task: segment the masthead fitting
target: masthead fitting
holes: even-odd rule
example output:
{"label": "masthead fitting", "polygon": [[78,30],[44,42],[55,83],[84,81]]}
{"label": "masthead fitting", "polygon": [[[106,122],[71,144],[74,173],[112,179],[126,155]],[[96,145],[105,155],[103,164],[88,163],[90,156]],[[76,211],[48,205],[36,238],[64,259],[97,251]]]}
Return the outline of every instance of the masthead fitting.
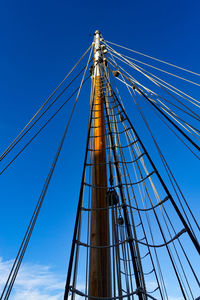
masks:
{"label": "masthead fitting", "polygon": [[98,34],[100,34],[100,32],[101,31],[97,30],[95,31],[95,35]]}

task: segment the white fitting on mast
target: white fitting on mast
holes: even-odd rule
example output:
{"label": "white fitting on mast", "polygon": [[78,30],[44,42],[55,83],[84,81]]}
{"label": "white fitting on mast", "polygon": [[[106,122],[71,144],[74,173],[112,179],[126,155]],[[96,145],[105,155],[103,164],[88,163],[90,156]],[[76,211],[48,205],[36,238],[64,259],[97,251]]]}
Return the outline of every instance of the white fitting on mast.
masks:
{"label": "white fitting on mast", "polygon": [[94,77],[96,76],[100,76],[101,74],[101,69],[103,60],[102,53],[101,45],[100,40],[100,33],[97,29],[95,32],[94,43],[95,52],[94,55]]}

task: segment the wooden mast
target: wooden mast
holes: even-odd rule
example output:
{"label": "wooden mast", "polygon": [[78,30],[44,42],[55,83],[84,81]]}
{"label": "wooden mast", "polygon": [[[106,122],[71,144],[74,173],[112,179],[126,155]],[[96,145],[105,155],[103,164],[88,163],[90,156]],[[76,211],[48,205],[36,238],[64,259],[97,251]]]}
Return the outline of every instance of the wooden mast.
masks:
{"label": "wooden mast", "polygon": [[[100,34],[98,30],[95,33],[94,66],[94,70],[93,83],[94,89],[93,124],[94,128],[93,133],[94,138],[93,145],[94,152],[93,153],[93,169],[92,180],[93,184],[92,197],[91,205],[92,209],[91,216],[91,228],[90,243],[92,247],[109,245],[109,213],[107,209],[103,210],[94,210],[100,208],[107,208],[106,197],[106,189],[98,188],[103,186],[107,187],[106,153],[105,148],[105,124],[103,105],[104,97],[101,74],[102,56],[100,41]],[[111,281],[110,248],[90,248],[90,258],[89,281],[89,296],[102,297],[111,297]]]}

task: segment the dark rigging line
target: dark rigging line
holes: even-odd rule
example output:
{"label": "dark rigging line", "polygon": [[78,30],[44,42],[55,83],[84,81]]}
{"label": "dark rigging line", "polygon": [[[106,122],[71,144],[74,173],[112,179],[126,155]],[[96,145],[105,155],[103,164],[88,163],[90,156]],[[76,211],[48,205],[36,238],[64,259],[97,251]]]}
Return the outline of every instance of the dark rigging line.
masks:
{"label": "dark rigging line", "polygon": [[[165,165],[166,163],[168,167],[167,168],[170,172],[170,169],[165,159],[164,158],[164,157],[159,146],[158,145],[158,144],[155,139],[149,126],[145,117],[139,104],[140,103],[136,104],[139,108],[138,108],[143,119],[150,134],[157,149],[160,156],[160,158],[162,154],[162,156],[165,161],[164,167]],[[180,204],[182,209],[183,209],[183,211],[188,222],[192,231],[193,231],[194,237],[195,235],[189,220],[183,206],[177,193],[175,189],[173,190],[175,191]],[[192,214],[191,210],[188,205],[186,200],[185,199],[185,203],[187,206],[198,229],[200,230],[200,228],[193,214]],[[170,177],[168,174],[169,178],[170,180]],[[174,187],[172,183],[173,189]]]}
{"label": "dark rigging line", "polygon": [[122,110],[130,125],[138,140],[139,138],[140,142],[140,143],[147,156],[161,183],[166,192],[169,197],[171,202],[175,209],[178,215],[184,226],[187,230],[188,234],[194,245],[199,254],[200,254],[200,246],[198,242],[192,233],[181,213],[178,207],[169,191],[162,178],[156,167],[148,153],[146,149],[141,140],[140,140],[138,135],[131,123],[129,118],[126,113],[123,107],[119,101],[113,89],[113,93]]}
{"label": "dark rigging line", "polygon": [[[162,300],[163,298],[159,282],[157,275],[157,272],[156,272],[154,263],[151,255],[151,251],[150,250],[148,245],[148,250],[150,255],[151,262],[153,267],[156,279],[159,289]],[[121,156],[121,160],[125,161],[124,162],[125,167],[128,175],[129,181],[131,181],[129,172],[128,171],[123,152],[121,151],[122,149],[120,148]],[[142,227],[146,242],[148,244],[148,243],[145,231],[144,229],[142,220],[140,214],[140,210],[136,209],[138,212],[138,213]],[[129,205],[126,206],[131,208],[130,195],[129,198]],[[132,223],[134,223],[132,213],[132,208],[131,210],[131,215]],[[120,140],[119,135],[119,133],[117,133],[118,142]],[[134,193],[134,191],[132,186],[131,185],[132,191],[133,195]],[[127,132],[125,129],[124,131],[127,136]],[[127,194],[129,194],[128,192],[128,188],[127,190]],[[116,126],[118,124],[115,124],[115,128]],[[136,201],[136,205],[137,207],[137,203]],[[124,127],[124,124],[123,125]],[[125,173],[125,170],[124,171]]]}
{"label": "dark rigging line", "polygon": [[[167,99],[155,93],[151,94],[153,93],[150,93],[151,96],[155,97],[156,101],[157,100],[160,98],[165,101],[169,103],[176,108],[180,110],[189,116],[193,118],[199,122],[200,122],[200,119],[188,112],[179,106],[175,104]],[[185,106],[186,108],[188,107],[183,104],[182,105]]]}
{"label": "dark rigging line", "polygon": [[[193,114],[194,114],[193,118],[198,119],[196,120],[200,121],[200,118],[198,114],[197,114],[191,109],[183,103],[175,96],[166,89],[168,88],[163,87],[159,82],[154,79],[153,80],[150,76],[147,78],[159,87],[171,97],[173,98],[179,103],[187,109]],[[123,72],[118,69],[119,72],[123,74],[123,76],[127,78],[127,77]],[[108,58],[108,60],[111,64],[113,66],[116,68],[116,67]],[[145,72],[149,73],[153,76],[156,76],[151,73],[145,70]],[[181,95],[179,95],[183,98],[187,100],[188,99]],[[145,73],[142,75],[148,76]],[[158,96],[166,100],[167,101],[166,99],[160,96]],[[121,69],[125,70],[123,69],[120,65],[120,69]],[[125,72],[127,73],[126,70]]]}
{"label": "dark rigging line", "polygon": [[[162,293],[163,293],[167,294],[163,278],[160,268],[160,266],[157,256],[157,252],[155,248],[154,249],[154,250],[156,257],[157,262],[159,270],[161,279],[160,279],[162,282],[164,291],[162,292],[161,291],[160,289],[161,297],[163,299]],[[159,281],[157,275],[157,273],[155,269],[154,264],[152,257],[151,251],[149,247],[148,246],[148,250],[150,255],[151,260],[154,270],[156,278],[158,285],[159,286],[160,286]],[[138,213],[143,230],[146,241],[147,241],[147,239],[143,223],[140,213],[140,210],[136,210],[138,211]],[[130,142],[130,139],[127,132],[125,132],[125,134],[129,142]],[[136,200],[135,198],[135,202],[138,209],[138,205]],[[135,155],[133,151],[132,147],[131,145],[131,149],[135,157]],[[134,194],[133,186],[132,188],[131,186],[132,190],[133,194]],[[125,126],[122,122],[124,129],[125,127]],[[127,170],[127,174],[129,174],[128,169]],[[129,180],[131,180],[130,177],[130,175],[127,176],[129,176]],[[152,239],[153,243],[154,242],[153,240],[153,236]],[[127,167],[125,163],[126,169]],[[133,160],[136,161],[138,160]],[[150,224],[149,225],[150,227]]]}
{"label": "dark rigging line", "polygon": [[[184,209],[178,195],[171,178],[169,174],[169,171],[179,191],[180,192],[183,199],[187,207],[190,212],[192,217],[198,228],[199,229],[198,223],[197,222],[192,212],[191,211],[190,207],[189,207],[187,202],[182,193],[179,186],[178,185],[169,167],[166,162],[164,157],[161,157],[161,159],[163,163],[169,178],[175,192],[178,198],[182,208],[184,212],[185,213]],[[199,281],[195,272],[187,256],[181,243],[178,238],[178,241],[185,256],[188,263],[195,278],[198,284],[199,285],[200,285]],[[176,235],[175,229],[174,229],[170,219],[166,211],[164,205],[163,208],[171,225],[174,232]],[[161,155],[163,156],[159,149],[158,149],[160,157]],[[157,147],[159,147],[156,143],[155,139],[154,142],[155,143]],[[191,290],[189,286],[190,291],[191,293]],[[188,219],[189,225],[190,223]],[[148,130],[150,130],[149,127]],[[152,138],[154,139],[153,136]],[[187,214],[186,217],[187,219]],[[168,171],[167,169],[168,167]],[[138,104],[139,106],[139,103]],[[152,137],[152,134],[151,135]],[[190,226],[191,228],[191,225]],[[180,262],[180,259],[179,260]]]}
{"label": "dark rigging line", "polygon": [[[124,58],[123,60],[121,57],[121,55],[116,56],[114,53],[113,56],[129,66],[130,67],[139,72],[149,79],[149,80],[153,82],[161,88],[161,86],[157,83],[159,83],[165,87],[167,89],[168,89],[174,93],[177,94],[184,99],[188,101],[194,105],[200,107],[199,105],[194,102],[200,103],[199,101],[181,91],[175,87],[171,85],[155,75],[139,66],[131,62]],[[149,76],[145,73],[151,74],[151,76]],[[159,82],[164,82],[164,84],[162,83]],[[191,99],[193,100],[189,100],[189,98]],[[194,100],[195,102],[191,101]],[[157,79],[154,79],[155,77]],[[186,95],[188,97],[185,97]],[[152,78],[153,76],[154,78]],[[182,93],[183,95],[181,95]],[[184,94],[185,96],[183,96]]]}
{"label": "dark rigging line", "polygon": [[12,144],[5,154],[3,155],[2,156],[1,160],[8,155],[8,154],[19,142],[33,127],[50,108],[61,96],[74,81],[83,71],[85,69],[85,65],[81,70],[71,81],[62,91],[53,101],[43,112],[31,125],[21,136],[19,135],[20,137],[13,143]]}
{"label": "dark rigging line", "polygon": [[[200,160],[200,157],[186,144],[182,138],[181,140],[181,136],[180,138],[175,131],[167,124],[168,123],[164,121],[158,113],[158,111],[157,113],[155,109],[155,111],[156,115],[160,118],[163,123],[171,130],[174,134],[188,149],[196,158]],[[124,75],[122,76],[127,76],[124,74],[120,71],[118,71],[122,74]],[[167,101],[165,98],[161,97],[164,100]],[[183,111],[186,113],[188,112]],[[158,96],[160,97],[161,96],[157,95]],[[111,64],[113,65],[112,62]],[[148,102],[147,103],[150,105]],[[195,118],[194,115],[193,117]]]}
{"label": "dark rigging line", "polygon": [[[200,231],[200,227],[189,206],[181,190],[176,181],[175,177],[174,177],[172,172],[164,157],[164,156],[155,139],[152,135],[150,131],[150,129],[148,129],[156,146],[156,147],[161,158],[162,161],[163,159],[163,163],[167,173],[169,172],[175,183],[189,211],[199,231]],[[179,136],[177,136],[175,132],[169,127],[167,123],[163,120],[162,119],[159,114],[155,112],[161,120],[169,129],[173,131],[173,132],[184,144],[196,157],[196,158],[200,160],[200,159],[184,142]],[[179,202],[185,214],[185,215],[187,219],[187,215],[186,212],[185,212],[181,202],[174,186],[172,182],[171,183],[176,194],[179,200]],[[170,175],[168,175],[168,176],[171,182],[171,180]],[[167,170],[168,168],[168,172]],[[191,225],[190,226],[191,228]]]}
{"label": "dark rigging line", "polygon": [[[113,138],[116,139],[115,142],[115,149],[117,144],[120,152],[121,160],[123,160],[123,154],[120,141],[118,127],[116,127],[116,122],[114,122],[114,125],[113,125],[115,129],[116,133],[111,131],[111,128],[109,129],[109,133],[112,133]],[[139,249],[138,243],[136,241],[135,245],[135,248],[138,265],[138,269],[140,269],[140,275],[141,281],[145,282],[144,281],[144,278],[143,273],[142,266]],[[108,115],[110,116],[111,114],[113,121],[115,121],[116,121],[116,116],[119,114],[114,113],[113,106],[108,104],[108,109],[113,113]],[[131,212],[131,219],[133,227],[134,240],[137,241],[138,240],[137,235],[135,229],[134,220]],[[130,264],[126,265],[127,263],[127,257],[126,259],[126,263],[124,267],[126,267],[126,274],[128,277],[128,266],[129,268],[129,277],[131,273],[131,268]],[[122,244],[122,250],[124,247],[124,255],[129,257],[128,244],[127,247],[127,252],[126,249],[126,245]],[[128,200],[130,201],[130,198],[127,185],[128,185],[126,177],[124,176],[126,187],[126,192],[128,196]],[[124,164],[122,164],[123,174],[125,174],[125,171]],[[111,148],[113,151],[113,146],[111,142],[112,141],[110,138],[110,144],[112,148]],[[131,288],[133,292],[132,282],[131,280]],[[105,71],[104,69],[104,77],[106,76]],[[120,174],[122,177],[122,175],[120,170]],[[145,286],[144,284],[144,289],[146,289]],[[123,208],[123,203],[122,205],[122,210]],[[109,121],[111,121],[110,119],[109,117]],[[123,236],[123,232],[121,232],[122,234]],[[122,238],[124,241],[125,239],[124,237],[124,239]],[[128,280],[127,278],[127,282],[128,284]],[[109,90],[108,86],[107,89]],[[128,286],[126,287],[129,288]],[[127,290],[128,293],[128,289]]]}
{"label": "dark rigging line", "polygon": [[136,88],[145,99],[155,107],[153,108],[156,108],[170,123],[185,137],[196,149],[200,151],[200,147],[186,134],[183,131],[183,130],[178,127],[165,113],[161,111],[161,109],[150,100],[137,86]]}
{"label": "dark rigging line", "polygon": [[[0,174],[1,176],[4,172],[16,159],[27,147],[37,136],[46,126],[57,114],[64,106],[74,95],[78,90],[80,88],[77,88],[70,96],[58,109],[46,122],[36,133],[25,145],[14,157],[2,170],[1,172],[0,170]],[[84,81],[83,84],[90,78],[90,74]]]}
{"label": "dark rigging line", "polygon": [[[137,106],[140,113],[153,140],[155,145],[156,145],[158,151],[162,161],[164,163],[161,156],[160,149],[153,135],[149,126],[142,110],[139,103],[136,103]],[[190,288],[187,277],[186,278],[185,272],[182,265],[181,261],[175,246],[173,242],[173,244],[174,248],[176,253],[184,275],[186,281],[191,294],[192,294],[191,288]],[[187,215],[177,194],[177,192],[176,194],[178,198],[182,208],[185,214],[185,216],[195,237],[196,237],[194,231],[193,231],[189,220],[188,219]],[[163,209],[172,228],[175,234],[176,234],[176,232],[170,219],[168,215],[164,205],[163,204]],[[190,266],[190,262],[185,252],[183,251],[184,253],[187,260]],[[192,270],[194,277],[195,275],[195,279],[197,279],[195,272],[194,272],[193,268],[190,269]],[[178,237],[178,241],[182,249],[183,250],[183,247]],[[171,182],[171,183],[174,189],[174,186],[172,182]],[[166,171],[168,175],[169,176],[169,175],[167,169]],[[166,225],[167,227],[167,224],[165,220]],[[166,169],[165,164],[164,166],[165,168]],[[198,280],[197,281],[197,283],[199,283]],[[170,234],[171,237],[171,233],[169,232]],[[170,177],[169,178],[170,180],[171,181]],[[193,294],[192,297],[193,299]],[[176,193],[176,189],[175,191]],[[169,229],[167,230],[169,231]]]}
{"label": "dark rigging line", "polygon": [[[164,113],[160,110],[160,108],[151,101],[148,96],[146,96],[144,92],[138,87],[124,74],[122,75],[133,85],[133,89],[135,89],[150,103],[167,119],[185,138],[198,150],[200,151],[200,147],[181,129]],[[121,74],[121,71],[120,72]]]}
{"label": "dark rigging line", "polygon": [[[190,208],[188,205],[188,204],[177,183],[171,171],[168,166],[169,171],[171,174],[179,191],[180,192],[183,199],[188,209],[189,210],[194,221],[197,226],[197,227],[200,231],[200,228]],[[161,121],[165,123],[165,124],[176,136],[195,156],[199,159],[200,159],[192,150],[176,133],[172,128],[170,128],[168,124],[163,120],[162,119],[160,115],[155,111],[155,112],[161,120]],[[183,208],[179,198],[177,194],[176,192],[176,194],[178,198],[182,208]],[[174,189],[173,182],[172,184],[172,185]],[[165,160],[166,164],[168,163]],[[124,76],[127,78],[125,74]],[[150,105],[148,102],[147,103]],[[184,209],[183,210],[184,212]],[[187,219],[187,216],[186,217]]]}
{"label": "dark rigging line", "polygon": [[5,155],[11,147],[15,142],[28,126],[34,119],[39,113],[42,109],[49,101],[60,87],[65,81],[73,71],[80,62],[88,52],[92,46],[91,44],[89,47],[78,61],[66,76],[53,92],[43,104],[35,114],[26,125],[17,136],[7,148],[1,155],[0,158],[0,162],[4,157]]}
{"label": "dark rigging line", "polygon": [[[196,131],[196,134],[199,135],[197,132],[199,132],[200,134],[200,130],[192,125],[192,124],[189,123],[183,119],[173,111],[172,110],[172,109],[167,106],[161,101],[158,99],[156,99],[156,100],[149,97],[149,100],[156,104],[159,107],[164,111],[168,111],[166,112],[172,117],[177,118],[177,119],[182,122],[180,122],[183,127],[182,123],[183,123],[188,127],[194,131]],[[199,140],[199,138],[198,138],[193,134],[194,133],[190,131],[191,136],[192,135]]]}
{"label": "dark rigging line", "polygon": [[57,162],[63,145],[65,140],[66,135],[72,118],[80,93],[83,83],[86,71],[87,70],[91,55],[92,51],[91,50],[90,54],[87,65],[86,64],[85,70],[75,101],[69,118],[67,123],[61,140],[57,151],[53,162],[47,177],[43,188],[36,206],[30,222],[19,250],[10,272],[2,293],[0,299],[3,299],[4,293],[5,295],[4,300],[7,300],[9,297],[20,267],[23,258],[27,247],[34,228],[36,222],[43,202],[45,196],[51,179]]}
{"label": "dark rigging line", "polygon": [[184,294],[183,290],[182,288],[182,291]]}
{"label": "dark rigging line", "polygon": [[117,44],[106,40],[104,41],[119,47],[141,55],[149,58],[160,62],[171,66],[182,70],[193,74],[199,76],[200,76],[200,74],[194,72],[183,68],[175,65],[168,62],[166,62],[162,60],[155,58],[146,54],[133,50],[123,46]]}
{"label": "dark rigging line", "polygon": [[[154,210],[154,214],[156,218],[159,228],[164,240],[166,246],[168,251],[169,256],[174,267],[174,270],[177,276],[177,278],[179,282],[180,287],[185,298],[186,299],[185,295],[184,294],[183,286],[182,285],[179,277],[177,272],[175,268],[175,266],[172,255],[169,248],[167,247],[168,243],[166,243],[166,241],[163,230],[162,229],[161,225],[157,216],[156,212]],[[140,172],[140,176],[142,176],[142,175],[139,165],[137,163],[136,161],[136,163],[138,166],[138,168]],[[147,190],[146,185],[144,182],[145,188],[145,190],[146,188]],[[155,243],[154,246],[155,247],[156,247]],[[170,236],[172,239],[171,235]]]}
{"label": "dark rigging line", "polygon": [[92,111],[94,100],[94,89],[93,92],[91,96],[90,105],[90,109],[88,125],[87,136],[86,146],[84,162],[83,170],[82,175],[81,186],[79,195],[79,199],[77,208],[76,217],[73,235],[71,250],[68,268],[66,283],[65,288],[64,296],[64,300],[67,300],[70,289],[70,282],[72,270],[73,263],[74,257],[74,253],[76,242],[76,238],[79,224],[80,220],[80,214],[82,205],[82,201],[84,190],[84,183],[86,170],[86,166],[88,149],[90,138],[90,130],[92,122]]}
{"label": "dark rigging line", "polygon": [[[145,285],[143,281],[139,276],[140,272],[135,255],[135,248],[133,243],[131,242],[134,240],[132,236],[132,232],[129,225],[130,223],[129,218],[125,204],[126,202],[122,186],[122,184],[120,172],[118,162],[116,150],[114,146],[114,141],[110,125],[109,120],[109,116],[106,105],[105,107],[106,115],[110,135],[110,139],[112,147],[113,154],[115,163],[116,175],[117,173],[117,179],[119,183],[119,188],[120,192],[121,200],[123,204],[122,208],[123,210],[126,227],[128,237],[128,241],[130,249],[130,253],[131,253],[133,267],[135,275],[136,284],[137,288],[142,287],[145,288]],[[140,300],[144,299],[142,293],[138,294]]]}
{"label": "dark rigging line", "polygon": [[[180,277],[178,274],[177,269],[176,271],[176,266],[174,262],[172,254],[170,250],[167,245],[168,245],[168,241],[167,243],[166,240],[164,233],[162,229],[161,224],[155,211],[154,210],[155,219],[156,217],[157,223],[158,225],[164,241],[164,245],[166,245],[167,250],[171,261],[174,268],[175,273],[177,277],[177,279],[179,283],[179,285],[181,289],[182,293],[184,297],[185,300],[186,298],[186,297],[183,286],[181,282]],[[140,176],[142,176],[141,171],[140,172]],[[144,244],[143,242],[138,242],[142,244],[142,243]],[[139,165],[138,168],[140,171]],[[185,228],[184,231],[182,232],[185,232]],[[156,247],[156,245],[153,246]],[[146,185],[145,188],[146,190]],[[174,240],[173,238],[172,240]],[[137,165],[137,162],[136,163]]]}

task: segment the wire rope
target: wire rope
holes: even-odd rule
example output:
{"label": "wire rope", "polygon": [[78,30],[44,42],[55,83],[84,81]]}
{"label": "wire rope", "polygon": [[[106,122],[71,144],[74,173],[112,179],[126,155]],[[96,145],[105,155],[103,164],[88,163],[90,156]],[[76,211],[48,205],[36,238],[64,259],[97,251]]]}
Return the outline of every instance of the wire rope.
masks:
{"label": "wire rope", "polygon": [[86,71],[87,70],[92,51],[91,50],[89,57],[88,62],[86,66],[75,101],[70,115],[68,120],[62,137],[58,148],[54,159],[44,185],[38,201],[25,234],[17,255],[10,272],[2,293],[0,299],[3,300],[7,300],[9,297],[13,287],[16,278],[23,259],[26,250],[32,234],[35,225],[44,199],[51,179],[56,165],[63,145],[65,140],[68,129],[78,100],[83,83]]}
{"label": "wire rope", "polygon": [[152,59],[160,62],[171,66],[182,70],[198,76],[200,76],[200,74],[184,68],[178,66],[165,61],[161,60],[145,54],[134,50],[128,48],[117,44],[106,40],[104,41],[119,47],[141,55]]}
{"label": "wire rope", "polygon": [[89,47],[81,57],[78,61],[69,72],[62,81],[53,92],[47,99],[34,115],[21,131],[11,143],[1,155],[0,157],[0,161],[5,157],[8,152],[10,152],[10,148],[13,148],[13,145],[18,139],[29,125],[35,118],[49,101],[54,95],[61,86],[66,80],[73,71],[81,61],[88,52],[92,46],[91,44]]}
{"label": "wire rope", "polygon": [[[11,160],[0,172],[0,175],[2,175],[6,170],[18,157],[29,145],[40,133],[46,126],[57,114],[64,106],[64,105],[68,103],[68,102],[75,94],[78,90],[80,88],[77,88],[70,96],[56,111],[45,123],[34,135],[23,147]],[[89,76],[84,80],[83,84],[91,77]]]}

